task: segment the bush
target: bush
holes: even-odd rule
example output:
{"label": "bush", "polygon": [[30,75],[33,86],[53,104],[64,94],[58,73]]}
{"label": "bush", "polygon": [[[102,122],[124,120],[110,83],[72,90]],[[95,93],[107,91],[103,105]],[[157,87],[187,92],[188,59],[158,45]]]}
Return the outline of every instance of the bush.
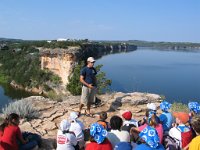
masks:
{"label": "bush", "polygon": [[[80,81],[80,72],[82,68],[84,63],[82,62],[76,66],[74,70],[73,74],[71,78],[69,78],[69,82],[67,86],[67,90],[73,95],[80,95],[81,93],[82,85]],[[98,94],[102,94],[108,91],[109,91],[109,86],[111,85],[112,81],[106,78],[106,74],[105,73],[100,71],[100,70],[103,65],[99,65],[95,67],[98,74],[96,75],[97,81],[98,90]]]}
{"label": "bush", "polygon": [[51,90],[47,93],[47,97],[53,100],[60,102],[62,101],[62,95],[60,95],[56,94],[56,92],[52,90]]}
{"label": "bush", "polygon": [[28,119],[38,118],[39,114],[38,112],[33,106],[31,102],[32,101],[26,100],[22,100],[24,99],[20,100],[10,103],[5,107],[2,110],[3,114],[7,116],[8,115],[12,113],[14,113],[18,114],[21,118]]}
{"label": "bush", "polygon": [[84,63],[82,62],[76,66],[74,70],[73,74],[71,78],[69,78],[69,83],[67,85],[67,90],[73,95],[80,95],[81,93],[82,85],[79,79],[80,79],[80,71]]}
{"label": "bush", "polygon": [[173,103],[171,109],[172,112],[189,112],[188,106],[182,103]]}
{"label": "bush", "polygon": [[41,66],[40,58],[38,50],[29,46],[30,47],[25,46],[19,51],[13,52],[12,50],[6,51],[0,51],[0,64],[2,64],[0,68],[0,81],[2,80],[5,82],[9,82],[2,77],[5,77],[9,79],[9,78],[13,80],[18,84],[23,86],[24,88],[27,87],[38,87],[44,85],[46,82],[51,81],[55,84],[60,84],[61,80],[58,76],[53,74],[51,71],[47,70],[41,70],[40,66]]}

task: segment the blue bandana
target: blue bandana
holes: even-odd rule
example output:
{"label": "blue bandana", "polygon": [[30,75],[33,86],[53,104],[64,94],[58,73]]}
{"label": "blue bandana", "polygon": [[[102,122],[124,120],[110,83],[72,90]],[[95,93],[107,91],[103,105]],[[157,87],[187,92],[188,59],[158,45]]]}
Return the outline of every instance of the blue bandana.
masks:
{"label": "blue bandana", "polygon": [[160,107],[160,109],[166,112],[167,111],[171,108],[171,104],[166,101],[162,101],[164,102],[161,102]]}
{"label": "blue bandana", "polygon": [[194,111],[196,114],[200,113],[200,104],[197,102],[189,102],[188,105],[190,111]]}
{"label": "blue bandana", "polygon": [[107,132],[103,127],[103,126],[97,123],[95,123],[91,125],[90,130],[90,134],[98,144],[102,143],[106,137],[107,136]]}
{"label": "blue bandana", "polygon": [[159,144],[159,139],[157,131],[152,127],[148,126],[147,126],[144,130],[140,132],[139,137],[143,139],[151,148],[157,148]]}

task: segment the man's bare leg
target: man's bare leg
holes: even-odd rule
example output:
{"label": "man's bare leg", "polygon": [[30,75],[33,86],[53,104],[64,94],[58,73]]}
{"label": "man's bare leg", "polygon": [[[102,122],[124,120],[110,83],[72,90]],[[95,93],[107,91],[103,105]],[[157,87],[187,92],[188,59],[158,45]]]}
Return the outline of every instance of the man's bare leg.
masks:
{"label": "man's bare leg", "polygon": [[84,105],[85,104],[80,103],[79,108],[79,116],[81,113],[81,111]]}
{"label": "man's bare leg", "polygon": [[87,105],[87,114],[90,114],[90,110],[91,104],[89,102]]}

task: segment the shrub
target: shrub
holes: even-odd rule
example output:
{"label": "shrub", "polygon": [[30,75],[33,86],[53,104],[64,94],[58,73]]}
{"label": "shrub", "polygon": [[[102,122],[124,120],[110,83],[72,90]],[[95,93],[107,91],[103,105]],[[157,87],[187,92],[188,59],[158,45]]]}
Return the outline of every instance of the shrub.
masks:
{"label": "shrub", "polygon": [[174,112],[189,112],[189,110],[187,106],[188,105],[186,105],[182,103],[176,103],[176,102],[172,104],[171,111]]}
{"label": "shrub", "polygon": [[58,95],[55,91],[51,90],[47,93],[47,97],[53,100],[60,102],[62,101],[62,95]]}
{"label": "shrub", "polygon": [[69,83],[67,85],[67,90],[73,95],[80,95],[81,93],[82,85],[80,81],[79,82],[80,76],[80,72],[82,67],[84,63],[82,61],[80,64],[76,65],[75,70],[74,68],[73,74],[71,78],[69,78]]}
{"label": "shrub", "polygon": [[28,45],[23,45],[25,46],[22,46],[20,51],[13,52],[11,48],[9,51],[0,51],[0,64],[2,64],[0,68],[0,81],[9,82],[3,78],[5,78],[5,77],[9,79],[9,78],[13,80],[18,84],[23,86],[24,87],[38,87],[44,84],[49,81],[51,81],[55,84],[60,84],[61,80],[58,76],[53,74],[51,71],[47,70],[41,70],[40,66],[41,66],[39,51],[36,49],[31,47],[31,45],[27,46]]}
{"label": "shrub", "polygon": [[[82,85],[79,79],[80,79],[80,72],[82,68],[84,63],[82,62],[76,66],[74,70],[73,74],[71,78],[69,78],[69,82],[67,86],[67,90],[73,95],[80,95],[81,93]],[[95,67],[98,74],[96,75],[97,81],[98,90],[98,94],[101,94],[106,92],[109,91],[109,86],[111,85],[112,81],[106,78],[106,74],[105,73],[100,71],[102,66],[104,65],[99,65]]]}
{"label": "shrub", "polygon": [[16,113],[17,114],[22,118],[26,119],[30,119],[37,118],[39,115],[38,111],[34,108],[31,102],[32,101],[26,100],[22,100],[24,99],[20,100],[10,103],[5,107],[2,110],[3,114],[7,116],[8,115],[12,113]]}

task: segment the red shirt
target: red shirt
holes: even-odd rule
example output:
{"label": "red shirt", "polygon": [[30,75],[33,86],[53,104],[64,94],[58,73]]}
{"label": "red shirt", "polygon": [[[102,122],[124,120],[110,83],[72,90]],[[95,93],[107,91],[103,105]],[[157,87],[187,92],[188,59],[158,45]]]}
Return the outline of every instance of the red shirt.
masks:
{"label": "red shirt", "polygon": [[86,149],[84,150],[112,150],[112,146],[109,140],[106,139],[103,143],[99,144],[95,142],[92,142],[86,145]]}
{"label": "red shirt", "polygon": [[17,143],[17,139],[21,139],[22,137],[22,135],[19,127],[17,126],[10,125],[6,127],[5,128],[3,134],[3,136],[1,138],[1,145],[0,150],[18,150],[19,148],[18,144]]}
{"label": "red shirt", "polygon": [[3,131],[1,129],[0,132],[0,142],[1,140],[1,139],[3,135]]}

